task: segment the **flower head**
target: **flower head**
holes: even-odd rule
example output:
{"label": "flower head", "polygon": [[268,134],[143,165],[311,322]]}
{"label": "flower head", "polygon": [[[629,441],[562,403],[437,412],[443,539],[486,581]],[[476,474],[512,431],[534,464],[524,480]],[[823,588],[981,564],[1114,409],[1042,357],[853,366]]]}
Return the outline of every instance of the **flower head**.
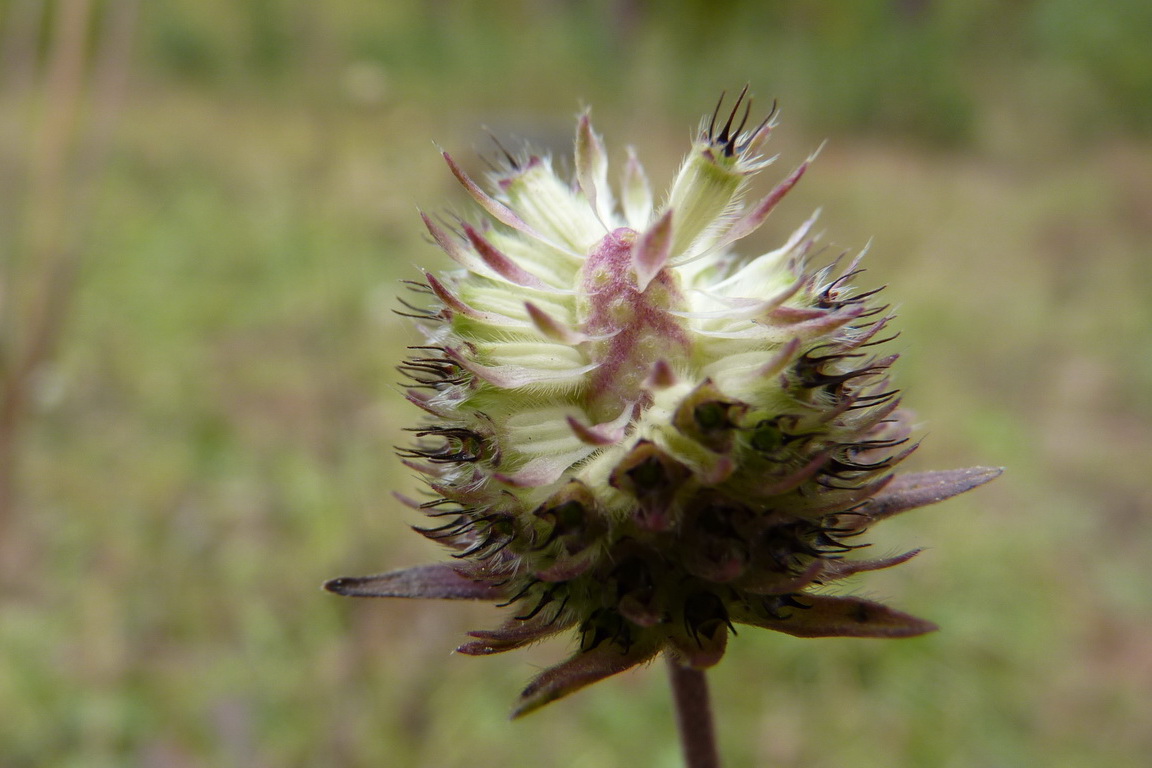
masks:
{"label": "flower head", "polygon": [[572,658],[540,674],[522,694],[517,715],[665,652],[682,665],[703,669],[719,661],[736,623],[803,636],[909,637],[933,630],[935,625],[864,598],[824,594],[822,586],[845,577],[902,563],[917,552],[877,559],[848,558],[870,525],[895,513],[945,499],[988,481],[1000,471],[980,468],[896,476],[893,467],[911,451],[909,418],[887,376],[896,356],[880,353],[891,313],[851,286],[858,265],[811,267],[813,216],[779,248],[757,256],[740,255],[731,246],[757,229],[808,168],[810,157],[763,197],[747,203],[750,180],[772,162],[761,153],[775,120],[750,126],[743,92],[730,112],[706,118],[664,201],[654,202],[643,169],[630,153],[617,193],[609,182],[607,152],[585,113],[576,127],[574,180],[562,179],[541,156],[507,156],[486,190],[444,154],[452,172],[486,215],[481,223],[424,221],[433,239],[459,267],[411,285],[415,296],[405,303],[427,340],[399,368],[409,380],[408,399],[427,414],[403,460],[425,477],[432,498],[409,503],[431,520],[418,531],[452,549],[452,562],[329,582],[328,589],[346,595],[489,599],[510,608],[503,626],[474,632],[458,652],[480,656],[514,649],[571,629],[580,643]]}

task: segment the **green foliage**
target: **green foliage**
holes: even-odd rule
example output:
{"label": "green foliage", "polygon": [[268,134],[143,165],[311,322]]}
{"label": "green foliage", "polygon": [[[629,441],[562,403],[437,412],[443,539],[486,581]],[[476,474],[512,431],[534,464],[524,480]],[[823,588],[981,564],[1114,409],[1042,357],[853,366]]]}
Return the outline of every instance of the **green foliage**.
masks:
{"label": "green foliage", "polygon": [[1084,5],[1070,0],[1056,0],[1048,3],[1038,3],[1030,31],[1047,65],[1073,71],[1074,85],[1065,98],[1082,102],[1083,108],[1100,110],[1104,113],[1095,117],[1103,124],[1115,119],[1122,127],[1147,135],[1152,129],[1152,55],[1147,44],[1147,31],[1152,28],[1152,4],[1138,0],[1122,0],[1086,12]]}
{"label": "green foliage", "polygon": [[397,98],[446,99],[489,106],[523,97],[557,108],[567,108],[553,84],[558,81],[595,103],[621,100],[620,86],[643,87],[659,99],[683,109],[744,78],[783,100],[818,132],[900,134],[944,146],[971,141],[979,129],[974,110],[979,99],[1024,90],[1030,108],[1063,114],[1069,101],[1083,106],[1067,118],[1093,128],[1109,125],[1147,135],[1151,128],[1152,51],[1142,40],[1152,20],[1147,2],[1128,0],[1090,6],[1068,0],[1041,3],[866,0],[841,5],[731,0],[722,3],[681,0],[669,3],[611,0],[583,3],[525,3],[514,0],[394,0],[388,3],[327,2],[322,10],[298,0],[173,0],[150,9],[143,41],[151,72],[162,78],[292,96],[321,69],[368,63],[388,71]]}

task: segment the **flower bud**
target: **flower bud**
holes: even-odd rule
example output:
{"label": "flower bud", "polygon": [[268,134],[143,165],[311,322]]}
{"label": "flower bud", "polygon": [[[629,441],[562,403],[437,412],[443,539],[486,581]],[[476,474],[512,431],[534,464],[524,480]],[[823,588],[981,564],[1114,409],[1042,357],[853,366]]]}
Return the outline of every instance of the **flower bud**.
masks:
{"label": "flower bud", "polygon": [[485,214],[485,222],[446,226],[423,217],[432,239],[458,266],[413,285],[403,309],[427,337],[399,369],[409,381],[408,398],[426,414],[403,461],[426,478],[433,500],[410,504],[432,521],[419,532],[451,548],[452,562],[328,584],[340,594],[486,599],[508,607],[510,618],[498,629],[475,631],[459,652],[480,656],[515,649],[573,627],[580,645],[573,657],[541,673],[522,693],[519,715],[666,651],[684,665],[700,668],[716,664],[736,623],[804,636],[906,637],[932,630],[934,625],[870,601],[811,592],[810,587],[901,563],[916,553],[866,561],[851,557],[871,524],[899,512],[943,500],[989,481],[999,470],[979,469],[894,475],[898,463],[916,446],[908,442],[911,422],[887,376],[896,358],[875,353],[891,314],[849,284],[859,269],[811,265],[813,216],[776,250],[744,256],[732,247],[757,229],[803,174],[811,157],[758,201],[744,200],[752,179],[771,162],[758,154],[774,125],[770,119],[749,128],[750,103],[742,92],[731,111],[706,118],[662,205],[654,205],[642,167],[630,154],[618,195],[609,184],[607,151],[585,113],[577,123],[574,178],[562,178],[545,157],[509,155],[487,191],[445,154],[450,170]]}

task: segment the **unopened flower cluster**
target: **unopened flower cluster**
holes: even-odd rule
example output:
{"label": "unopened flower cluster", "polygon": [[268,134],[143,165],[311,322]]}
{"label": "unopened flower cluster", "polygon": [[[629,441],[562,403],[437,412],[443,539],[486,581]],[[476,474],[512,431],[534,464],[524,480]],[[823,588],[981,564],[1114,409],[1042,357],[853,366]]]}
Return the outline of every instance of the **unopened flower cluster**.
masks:
{"label": "unopened flower cluster", "polygon": [[749,182],[772,161],[761,153],[775,123],[770,119],[749,128],[739,99],[734,110],[705,120],[667,195],[657,202],[632,152],[614,190],[604,145],[585,114],[577,123],[573,179],[561,178],[547,157],[507,154],[485,188],[445,154],[449,168],[483,211],[471,221],[423,219],[434,241],[459,266],[454,272],[424,275],[404,302],[426,339],[400,368],[409,381],[408,399],[427,414],[403,460],[426,478],[431,498],[410,502],[430,520],[419,532],[452,548],[451,561],[364,578],[337,579],[327,586],[342,594],[487,599],[508,606],[509,619],[497,628],[473,632],[459,652],[480,655],[512,650],[568,629],[579,643],[572,657],[539,675],[521,695],[520,714],[665,652],[680,664],[702,669],[718,662],[737,623],[803,636],[908,637],[935,629],[933,624],[863,598],[828,594],[820,588],[846,576],[903,563],[916,552],[876,560],[849,556],[870,524],[898,512],[950,497],[992,478],[997,471],[980,469],[895,476],[893,467],[911,451],[909,419],[887,374],[896,356],[882,351],[891,314],[850,283],[859,271],[853,258],[813,268],[813,216],[777,248],[757,256],[738,253],[732,246],[757,230],[809,166],[804,162],[764,196],[748,201]]}

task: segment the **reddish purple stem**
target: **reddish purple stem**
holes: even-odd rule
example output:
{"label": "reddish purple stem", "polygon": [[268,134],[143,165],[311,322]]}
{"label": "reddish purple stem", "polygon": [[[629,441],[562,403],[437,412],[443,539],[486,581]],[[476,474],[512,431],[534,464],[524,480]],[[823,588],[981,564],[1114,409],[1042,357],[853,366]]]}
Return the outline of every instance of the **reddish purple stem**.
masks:
{"label": "reddish purple stem", "polygon": [[666,655],[675,703],[677,724],[686,768],[721,768],[716,744],[715,733],[705,672],[680,665],[671,655]]}

